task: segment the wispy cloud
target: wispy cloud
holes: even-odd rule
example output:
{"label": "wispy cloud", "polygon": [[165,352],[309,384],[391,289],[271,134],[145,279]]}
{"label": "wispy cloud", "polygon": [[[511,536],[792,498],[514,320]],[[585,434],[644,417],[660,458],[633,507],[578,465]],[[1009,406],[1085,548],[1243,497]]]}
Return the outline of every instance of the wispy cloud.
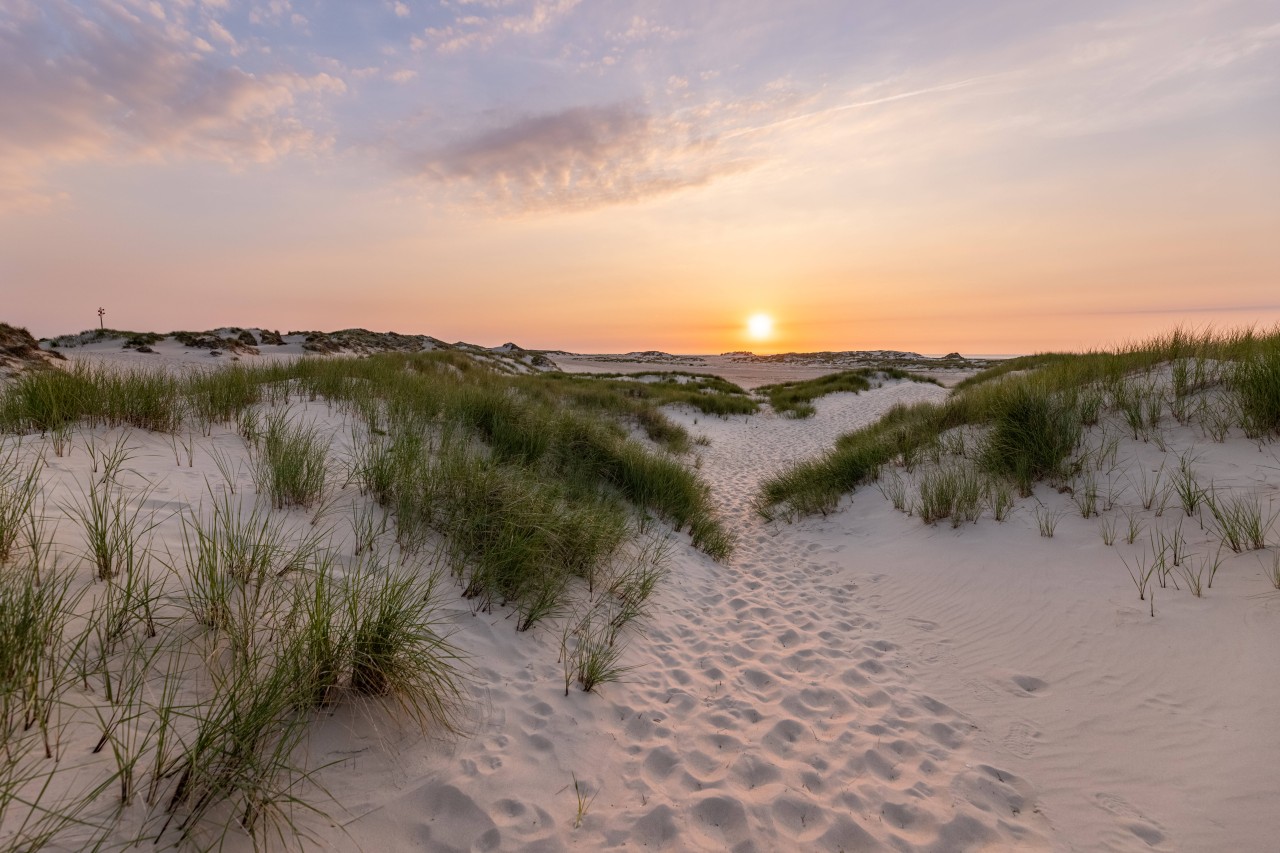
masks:
{"label": "wispy cloud", "polygon": [[1000,126],[1056,136],[1073,136],[1137,128],[1190,119],[1273,92],[1280,86],[1280,14],[1253,0],[1206,0],[1187,4],[1132,3],[1116,7],[1110,15],[1032,35],[987,56],[970,61],[970,67],[990,71],[1001,77],[1003,94],[991,106],[1002,111]]}
{"label": "wispy cloud", "polygon": [[421,176],[460,191],[473,200],[511,212],[545,209],[585,209],[613,203],[634,201],[706,183],[718,176],[745,168],[746,162],[721,155],[713,142],[690,135],[689,129],[670,119],[657,119],[635,104],[617,104],[605,106],[573,108],[550,114],[523,117],[462,139],[446,147],[418,152],[405,158],[413,171]]}
{"label": "wispy cloud", "polygon": [[723,138],[730,139],[753,134],[782,129],[788,125],[831,117],[845,112],[883,105],[913,98],[950,92],[966,88],[980,82],[982,78],[973,78],[917,89],[847,102],[787,116],[763,123],[755,124],[733,130],[726,133]]}
{"label": "wispy cloud", "polygon": [[545,32],[579,5],[582,0],[455,0],[443,4],[454,9],[455,13],[451,22],[442,26],[429,27],[412,44],[419,49],[429,45],[442,54],[457,53],[471,49],[486,50],[508,37],[537,35]]}
{"label": "wispy cloud", "polygon": [[56,191],[43,186],[44,174],[59,163],[114,158],[203,158],[233,165],[269,162],[288,154],[321,149],[330,142],[327,136],[301,117],[304,105],[346,91],[342,79],[325,73],[307,75],[289,71],[254,74],[230,64],[182,20],[123,4],[99,4],[86,8],[61,0],[37,3],[7,0],[0,4],[0,199],[0,206],[25,206],[58,196]]}

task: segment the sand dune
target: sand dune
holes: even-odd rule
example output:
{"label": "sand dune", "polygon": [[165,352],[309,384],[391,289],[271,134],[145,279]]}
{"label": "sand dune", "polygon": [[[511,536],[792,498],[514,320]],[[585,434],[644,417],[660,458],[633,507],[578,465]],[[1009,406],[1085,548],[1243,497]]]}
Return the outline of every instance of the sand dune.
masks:
{"label": "sand dune", "polygon": [[[1274,651],[1280,596],[1265,582],[1258,554],[1231,555],[1206,597],[1158,589],[1155,619],[1138,599],[1120,561],[1142,545],[1103,545],[1096,520],[1068,514],[1070,499],[1043,487],[1004,523],[929,527],[892,509],[874,488],[864,489],[832,515],[786,524],[760,519],[752,504],[762,478],[789,462],[823,451],[842,432],[873,421],[896,403],[941,399],[947,391],[931,384],[890,383],[873,391],[822,398],[815,418],[799,421],[770,413],[717,419],[678,409],[669,414],[711,443],[694,451],[722,514],[740,538],[735,558],[718,564],[677,538],[671,571],[623,661],[634,670],[595,693],[565,692],[554,628],[517,634],[506,612],[476,613],[459,597],[449,607],[454,641],[474,664],[464,736],[423,740],[416,731],[348,707],[332,710],[308,740],[327,816],[301,815],[301,823],[317,848],[341,850],[979,850],[1265,850],[1271,842],[1270,808],[1280,790],[1272,765],[1280,744],[1270,711],[1280,700],[1280,664]],[[157,485],[148,501],[166,513],[193,509],[208,497],[206,481],[220,478],[213,450],[235,460],[243,490],[252,492],[244,443],[228,429],[191,440],[191,455],[165,436],[132,432],[137,477]],[[1239,441],[1203,448],[1197,463],[1207,481],[1244,484],[1274,496],[1280,468],[1272,447]],[[89,472],[86,452],[50,459],[46,498],[64,505]],[[339,451],[349,439],[343,419],[319,401],[302,405],[307,417],[331,433]],[[1153,468],[1168,454],[1127,440],[1117,452],[1126,469]],[[1042,503],[1063,515],[1054,538],[1040,537],[1031,507]],[[161,543],[176,551],[180,529],[172,516],[157,530]],[[1182,527],[1194,549],[1209,538],[1187,519]],[[62,545],[74,549],[74,532],[64,524]],[[1173,434],[1169,454],[1193,437]],[[117,434],[98,429],[91,438],[110,442]]]}
{"label": "sand dune", "polygon": [[[832,567],[838,546],[809,539],[802,529],[772,529],[756,518],[750,504],[760,473],[798,454],[817,451],[830,437],[831,423],[804,424],[770,415],[709,420],[685,414],[690,426],[712,436],[702,468],[729,518],[741,531],[740,556],[725,566],[689,551],[681,554],[655,607],[655,617],[631,648],[627,662],[637,667],[626,683],[607,686],[600,695],[562,694],[551,635],[527,644],[498,619],[466,616],[460,640],[483,662],[487,714],[474,737],[451,746],[447,767],[424,768],[426,779],[406,775],[399,792],[348,827],[352,850],[423,838],[440,849],[545,849],[635,847],[677,850],[852,850],[891,844],[926,849],[1047,848],[1046,824],[1035,812],[1034,792],[1017,774],[979,758],[970,748],[972,722],[921,687],[898,643],[863,600],[862,584]],[[843,395],[840,423],[867,422],[898,401],[943,393],[936,387],[897,384],[874,394]],[[575,775],[594,800],[576,829]]]}

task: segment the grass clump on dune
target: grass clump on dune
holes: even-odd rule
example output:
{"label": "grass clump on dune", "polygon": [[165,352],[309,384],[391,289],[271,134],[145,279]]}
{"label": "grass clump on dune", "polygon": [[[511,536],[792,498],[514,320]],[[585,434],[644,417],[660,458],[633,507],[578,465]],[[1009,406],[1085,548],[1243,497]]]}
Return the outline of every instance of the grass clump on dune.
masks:
{"label": "grass clump on dune", "polygon": [[29,372],[21,375],[0,403],[0,425],[7,431],[49,431],[82,422],[91,426],[128,427],[168,433],[176,431],[184,420],[183,381],[178,377],[158,368],[115,370],[75,361],[68,369]]}
{"label": "grass clump on dune", "polygon": [[[566,499],[591,501],[601,488],[692,532],[695,545],[718,559],[728,556],[732,542],[712,508],[708,490],[695,473],[674,458],[652,450],[629,438],[614,420],[601,414],[635,414],[626,400],[607,387],[582,407],[579,393],[590,384],[568,383],[558,376],[473,379],[464,385],[447,375],[416,373],[417,381],[431,387],[418,394],[413,382],[405,389],[416,403],[415,414],[402,413],[401,417],[418,426],[397,433],[392,443],[402,446],[422,439],[413,437],[414,429],[478,440],[497,463],[523,469],[534,478],[567,486]],[[649,388],[641,383],[619,383],[631,388]]]}
{"label": "grass clump on dune", "polygon": [[253,462],[254,479],[260,491],[268,494],[277,509],[295,506],[307,508],[314,506],[324,496],[328,463],[328,443],[315,427],[289,422],[283,413],[274,413],[268,417],[259,439]]}
{"label": "grass clump on dune", "polygon": [[70,369],[27,372],[19,376],[7,390],[0,402],[0,424],[6,432],[16,433],[30,431],[45,433],[83,421],[96,425],[99,407],[100,389],[94,382],[93,372],[81,363],[74,363]]}
{"label": "grass clump on dune", "polygon": [[424,727],[432,725],[456,732],[463,695],[460,680],[462,658],[442,628],[439,614],[440,598],[436,575],[421,576],[411,570],[380,565],[373,565],[350,574],[343,588],[349,653],[346,684],[355,695],[374,698],[388,698]]}
{"label": "grass clump on dune", "polygon": [[[196,532],[187,534],[186,557],[203,568],[187,589],[190,611],[205,629],[205,651],[181,649],[176,654],[195,658],[185,667],[205,672],[211,690],[203,701],[161,708],[148,799],[169,814],[156,841],[171,831],[202,844],[239,824],[260,844],[273,837],[287,844],[299,834],[294,811],[317,810],[311,802],[318,768],[307,766],[302,746],[318,711],[352,699],[400,712],[421,727],[458,731],[466,666],[441,627],[439,587],[434,573],[421,571],[412,561],[398,567],[372,553],[341,570],[336,554],[309,534],[286,536],[278,518],[228,513],[229,504],[216,504],[212,522],[190,521]],[[252,548],[243,549],[234,542],[247,532]]]}
{"label": "grass clump on dune", "polygon": [[[294,834],[291,807],[308,807],[297,791],[308,775],[294,756],[306,735],[308,719],[298,709],[298,683],[291,667],[275,665],[278,650],[265,644],[254,644],[248,656],[236,656],[228,668],[215,674],[211,701],[193,706],[182,714],[191,730],[164,764],[159,777],[175,780],[164,803],[172,824],[183,839],[196,839],[221,821],[222,827],[212,831],[222,835],[233,822],[243,826],[260,844],[272,834],[284,841]],[[168,821],[155,840],[158,844],[170,825]]]}
{"label": "grass clump on dune", "polygon": [[26,567],[0,570],[0,753],[10,754],[25,732],[35,729],[41,731],[46,758],[53,754],[49,727],[53,710],[65,685],[67,662],[59,663],[75,601],[71,588],[72,577],[67,571],[40,578]]}
{"label": "grass clump on dune", "polygon": [[963,404],[949,402],[941,405],[928,403],[894,406],[880,421],[840,437],[832,451],[815,459],[803,460],[765,479],[757,502],[759,510],[768,517],[773,517],[780,507],[785,515],[805,515],[830,512],[845,493],[860,485],[878,479],[882,467],[898,457],[912,463],[924,448],[935,443],[942,432],[967,422],[967,410]]}
{"label": "grass clump on dune", "polygon": [[234,364],[217,370],[196,372],[185,380],[183,390],[190,418],[202,434],[209,435],[213,425],[232,423],[246,408],[262,399],[262,379],[252,370]]}
{"label": "grass clump on dune", "polygon": [[547,483],[519,468],[496,465],[462,449],[451,451],[436,473],[438,487],[446,495],[435,526],[444,533],[454,570],[464,581],[464,596],[475,599],[484,610],[497,605],[513,605],[519,616],[516,630],[526,630],[542,619],[558,613],[570,577],[591,578],[616,552],[629,531],[620,504],[601,497],[572,500],[565,487]]}
{"label": "grass clump on dune", "polygon": [[[575,374],[555,373],[539,374],[526,380],[559,388],[561,394],[572,399],[582,408],[609,407],[599,402],[604,396],[652,402],[658,405],[675,404],[689,405],[708,415],[752,414],[758,411],[758,405],[743,388],[719,376],[683,371],[655,371],[636,374]],[[596,402],[589,401],[595,395]]]}
{"label": "grass clump on dune", "polygon": [[1016,483],[1024,495],[1029,494],[1035,482],[1062,470],[1063,462],[1079,443],[1083,429],[1078,403],[1073,395],[1053,391],[1028,381],[1011,385],[1004,394],[995,395],[987,418],[990,428],[983,451],[982,465],[987,471],[1008,477]]}

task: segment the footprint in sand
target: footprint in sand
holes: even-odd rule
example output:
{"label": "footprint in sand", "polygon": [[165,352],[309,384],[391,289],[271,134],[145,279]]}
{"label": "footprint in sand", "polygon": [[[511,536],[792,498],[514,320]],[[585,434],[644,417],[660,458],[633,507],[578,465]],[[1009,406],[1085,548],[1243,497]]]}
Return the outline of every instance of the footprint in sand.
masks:
{"label": "footprint in sand", "polygon": [[1015,755],[1025,758],[1032,756],[1037,750],[1040,732],[1030,723],[1024,720],[1016,720],[1009,725],[1001,741],[1005,748]]}
{"label": "footprint in sand", "polygon": [[1104,792],[1095,795],[1095,801],[1099,807],[1120,819],[1121,825],[1148,845],[1153,847],[1162,843],[1166,838],[1165,834],[1157,824],[1146,816],[1135,806],[1119,795]]}
{"label": "footprint in sand", "polygon": [[967,692],[976,699],[983,702],[996,702],[1000,700],[1000,694],[990,686],[982,682],[976,681],[967,681],[963,683]]}
{"label": "footprint in sand", "polygon": [[945,642],[928,642],[920,646],[919,659],[925,663],[951,663],[956,661],[955,656],[949,652],[949,644]]}
{"label": "footprint in sand", "polygon": [[1028,695],[1038,695],[1048,688],[1049,684],[1043,680],[1032,676],[1024,675],[1017,675],[1012,678],[1013,683],[1022,691]]}

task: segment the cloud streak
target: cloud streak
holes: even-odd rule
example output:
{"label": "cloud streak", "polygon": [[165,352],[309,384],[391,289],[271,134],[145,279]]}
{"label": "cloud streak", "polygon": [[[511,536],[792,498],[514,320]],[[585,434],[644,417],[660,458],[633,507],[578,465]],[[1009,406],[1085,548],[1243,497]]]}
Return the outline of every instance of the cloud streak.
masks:
{"label": "cloud streak", "polygon": [[889,95],[840,104],[785,117],[772,121],[731,131],[724,135],[723,139],[731,139],[751,134],[780,129],[786,126],[810,120],[834,116],[840,113],[877,106],[929,95],[951,92],[970,87],[985,78],[972,78]]}

